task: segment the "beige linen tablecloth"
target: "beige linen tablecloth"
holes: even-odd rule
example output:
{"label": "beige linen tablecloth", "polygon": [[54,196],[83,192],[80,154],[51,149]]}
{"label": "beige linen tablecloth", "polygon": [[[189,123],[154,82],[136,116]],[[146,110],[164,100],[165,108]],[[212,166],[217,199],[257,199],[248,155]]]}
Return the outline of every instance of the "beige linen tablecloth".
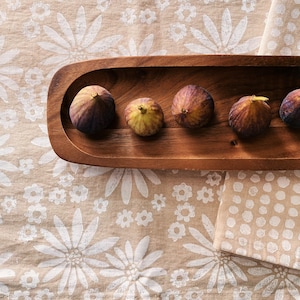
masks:
{"label": "beige linen tablecloth", "polygon": [[[298,187],[299,172],[271,173],[208,171],[153,170],[96,167],[71,163],[58,158],[51,147],[47,132],[46,108],[48,88],[52,77],[59,68],[76,61],[117,56],[226,53],[231,54],[246,54],[297,55],[300,51],[299,28],[300,3],[296,0],[261,1],[257,0],[155,0],[151,1],[123,0],[64,1],[58,0],[4,0],[0,8],[0,225],[0,298],[7,299],[173,299],[179,300],[204,299],[300,299],[300,271],[282,265],[293,267],[282,255],[291,256],[299,247],[297,228],[298,207],[289,207],[289,201],[298,190],[281,187],[288,181]],[[262,204],[267,212],[264,216],[266,221],[279,214],[283,226],[265,241],[280,248],[281,255],[265,256],[250,249],[235,251],[241,244],[222,250],[213,247],[228,244],[228,236],[220,236],[232,211],[230,204],[235,198],[234,186],[237,181],[244,187],[234,220],[247,216],[240,210],[247,210],[254,218],[261,210],[252,204],[261,198],[262,180],[268,180],[270,202]],[[290,243],[292,252],[287,251],[289,243],[273,237],[276,233]],[[253,176],[261,178],[261,186],[252,180]],[[244,236],[244,244],[252,242],[251,236]],[[216,222],[221,199],[218,222]]]}

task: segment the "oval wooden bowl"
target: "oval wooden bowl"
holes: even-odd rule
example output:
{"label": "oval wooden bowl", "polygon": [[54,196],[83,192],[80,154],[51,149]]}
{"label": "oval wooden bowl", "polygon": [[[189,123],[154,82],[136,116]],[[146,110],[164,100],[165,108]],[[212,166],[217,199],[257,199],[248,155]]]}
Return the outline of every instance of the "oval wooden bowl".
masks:
{"label": "oval wooden bowl", "polygon": [[[75,63],[61,68],[54,76],[49,87],[47,109],[47,120],[49,137],[52,147],[59,157],[72,162],[98,166],[134,168],[169,169],[238,170],[295,169],[300,168],[300,132],[289,128],[280,120],[278,112],[280,104],[287,93],[300,86],[300,57],[227,55],[194,55],[190,56],[160,56],[107,58]],[[117,117],[112,125],[96,138],[90,138],[76,130],[71,124],[68,111],[73,98],[80,89],[91,84],[101,85],[111,92],[115,100]],[[233,103],[243,96],[254,94],[269,97],[273,116],[271,126],[263,135],[247,140],[239,140],[228,125],[228,113]],[[170,110],[173,98],[179,89],[188,84],[197,84],[209,91],[215,102],[215,117],[206,127],[192,130],[179,127],[174,120]],[[129,101],[139,97],[153,97],[162,107],[165,114],[165,126],[158,135],[144,138],[138,137],[125,125],[124,110]]]}

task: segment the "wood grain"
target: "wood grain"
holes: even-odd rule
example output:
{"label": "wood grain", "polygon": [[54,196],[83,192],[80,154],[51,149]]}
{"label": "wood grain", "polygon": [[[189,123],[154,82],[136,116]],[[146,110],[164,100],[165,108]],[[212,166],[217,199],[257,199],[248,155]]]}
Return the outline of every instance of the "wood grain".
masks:
{"label": "wood grain", "polygon": [[[109,58],[80,62],[63,67],[54,76],[49,87],[47,109],[48,132],[51,144],[57,155],[68,161],[99,166],[135,168],[170,169],[237,170],[295,169],[300,168],[300,131],[290,129],[279,118],[278,111],[281,101],[288,92],[300,86],[300,57],[270,56],[193,55],[191,56],[162,56]],[[72,126],[68,113],[69,106],[76,93],[85,85],[98,84],[109,90],[115,99],[117,117],[111,126],[96,138],[91,138],[81,133]],[[174,120],[170,111],[173,98],[177,91],[187,84],[197,84],[209,91],[215,102],[215,117],[205,128],[190,130],[179,127]],[[271,126],[265,134],[248,140],[239,140],[228,125],[228,113],[233,103],[243,96],[254,94],[268,97],[272,112]],[[165,126],[159,134],[152,137],[142,138],[135,135],[126,125],[123,113],[128,102],[139,97],[151,97],[160,103],[165,113]]]}

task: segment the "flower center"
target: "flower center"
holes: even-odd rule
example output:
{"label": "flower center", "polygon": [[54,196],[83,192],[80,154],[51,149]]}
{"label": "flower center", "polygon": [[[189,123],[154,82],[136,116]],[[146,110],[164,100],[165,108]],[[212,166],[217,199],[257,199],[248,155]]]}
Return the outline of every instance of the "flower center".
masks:
{"label": "flower center", "polygon": [[82,253],[77,249],[71,249],[66,255],[66,261],[72,264],[72,266],[79,265],[82,261],[83,260]]}
{"label": "flower center", "polygon": [[138,269],[135,264],[132,264],[127,271],[128,280],[132,281],[136,281],[138,278],[140,274],[138,270]]}

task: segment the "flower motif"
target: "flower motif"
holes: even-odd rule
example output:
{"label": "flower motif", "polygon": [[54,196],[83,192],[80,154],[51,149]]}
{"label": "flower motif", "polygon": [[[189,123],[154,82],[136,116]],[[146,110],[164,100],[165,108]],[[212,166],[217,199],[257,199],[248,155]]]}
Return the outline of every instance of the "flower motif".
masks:
{"label": "flower motif", "polygon": [[134,23],[137,18],[137,16],[135,14],[135,9],[130,8],[126,8],[124,12],[121,13],[121,16],[120,20],[125,24],[130,25]]}
{"label": "flower motif", "polygon": [[192,187],[187,185],[188,184],[182,183],[179,185],[175,185],[173,188],[172,196],[176,198],[177,201],[188,201],[189,198],[192,197]]}
{"label": "flower motif", "polygon": [[137,215],[135,219],[136,220],[138,225],[146,227],[149,223],[153,221],[153,217],[151,212],[147,212],[146,210],[141,211],[143,212],[137,213]]}
{"label": "flower motif", "polygon": [[209,34],[211,39],[210,39],[203,33],[201,31],[191,27],[191,32],[196,39],[201,43],[199,44],[189,43],[185,45],[190,51],[203,54],[221,53],[225,53],[240,54],[249,52],[254,50],[258,48],[260,43],[261,37],[255,37],[248,40],[240,44],[240,43],[247,28],[248,21],[247,16],[241,19],[234,30],[232,26],[232,21],[229,9],[227,7],[223,13],[222,17],[221,26],[221,33],[219,33],[215,25],[209,16],[203,14],[203,19],[205,27]]}
{"label": "flower motif", "polygon": [[179,239],[186,235],[186,230],[184,225],[179,223],[180,222],[176,222],[171,224],[168,230],[168,237],[172,239],[175,242]]}
{"label": "flower motif", "polygon": [[34,271],[35,270],[31,270],[29,271],[24,273],[21,277],[20,282],[21,286],[29,290],[30,289],[36,288],[39,282],[40,282],[39,278],[39,274]]}
{"label": "flower motif", "polygon": [[156,13],[153,11],[147,8],[147,9],[141,11],[140,14],[140,21],[143,23],[145,23],[149,25],[153,23],[153,22],[157,20]]}
{"label": "flower motif", "polygon": [[7,109],[3,111],[2,112],[0,116],[0,125],[5,129],[13,128],[16,124],[18,121],[17,113],[15,110],[11,109]]}
{"label": "flower motif", "polygon": [[76,28],[74,33],[65,17],[61,13],[57,13],[57,21],[61,31],[61,34],[57,32],[49,26],[45,25],[43,27],[45,34],[50,38],[51,42],[40,42],[39,45],[43,49],[53,53],[53,56],[47,58],[44,62],[45,65],[54,65],[60,66],[80,60],[84,60],[94,58],[95,55],[106,50],[116,44],[121,39],[121,35],[113,35],[94,42],[98,34],[102,24],[102,16],[100,15],[94,19],[89,29],[87,27],[86,16],[84,8],[82,6],[77,10],[76,23]]}
{"label": "flower motif", "polygon": [[195,217],[195,207],[191,205],[187,202],[186,202],[182,205],[178,205],[176,211],[175,210],[175,214],[177,217],[177,221],[181,221],[183,220],[185,222],[189,222],[191,218]]}
{"label": "flower motif", "polygon": [[[1,269],[0,267],[0,279],[11,278],[15,276],[15,272],[13,270],[9,269]],[[7,252],[5,253],[1,253],[0,256],[0,265],[4,264],[5,262],[11,258],[12,254],[13,253]],[[4,283],[0,282],[0,294],[8,296],[9,294],[9,290],[7,286]]]}
{"label": "flower motif", "polygon": [[108,202],[108,201],[102,198],[100,198],[95,200],[94,199],[94,204],[93,209],[96,213],[100,214],[105,212],[107,210]]}
{"label": "flower motif", "polygon": [[162,11],[167,7],[171,4],[170,3],[169,0],[155,0],[155,4],[157,8],[158,8]]}
{"label": "flower motif", "polygon": [[216,172],[212,172],[214,173],[209,173],[207,176],[207,178],[206,183],[210,185],[211,186],[220,185],[221,181],[224,178],[220,175],[225,173]]}
{"label": "flower motif", "polygon": [[[182,21],[191,22],[193,18],[195,18],[197,14],[196,13],[196,7],[191,5],[190,3],[182,3],[179,8],[175,13],[178,17],[180,21]],[[187,16],[185,16],[186,14],[187,11]]]}
{"label": "flower motif", "polygon": [[133,221],[134,221],[132,215],[132,211],[129,211],[125,209],[123,209],[123,211],[118,213],[116,223],[117,224],[123,228],[128,228]]}
{"label": "flower motif", "polygon": [[28,211],[24,215],[28,218],[28,222],[33,223],[41,224],[42,220],[47,218],[47,211],[46,207],[40,205],[42,204],[38,203],[38,204],[32,205],[28,207]]}
{"label": "flower motif", "polygon": [[211,188],[208,189],[208,188],[204,186],[203,188],[202,186],[202,189],[197,191],[197,200],[199,200],[203,201],[203,203],[213,202],[214,200],[214,194]]}
{"label": "flower motif", "polygon": [[3,209],[6,213],[10,213],[15,209],[17,205],[17,201],[14,197],[10,196],[5,196],[3,200],[1,201],[1,205],[3,208]]}
{"label": "flower motif", "polygon": [[64,223],[56,216],[54,216],[54,225],[62,241],[60,241],[49,231],[45,229],[41,229],[41,232],[45,239],[50,245],[38,245],[34,246],[35,249],[43,254],[52,256],[53,258],[40,263],[37,267],[46,268],[52,268],[46,274],[43,279],[44,283],[50,281],[61,273],[61,278],[58,287],[58,294],[62,294],[67,285],[69,295],[73,294],[78,281],[86,290],[88,287],[88,282],[87,277],[94,282],[98,282],[98,278],[92,267],[108,267],[107,263],[101,261],[90,257],[91,256],[101,253],[111,248],[117,242],[118,238],[116,237],[111,237],[98,242],[90,246],[90,243],[94,237],[98,228],[98,217],[93,219],[84,231],[82,217],[80,209],[77,209],[74,214],[72,224],[72,234],[70,235]]}
{"label": "flower motif", "polygon": [[38,203],[42,200],[44,193],[43,188],[38,185],[35,183],[34,183],[30,186],[28,186],[24,188],[24,191],[23,198],[27,200],[29,204],[30,203]]}
{"label": "flower motif", "polygon": [[149,236],[145,236],[138,244],[134,252],[130,242],[128,240],[125,245],[125,251],[117,247],[114,249],[116,257],[106,253],[107,258],[114,268],[100,270],[100,274],[105,277],[117,277],[117,279],[110,283],[106,290],[110,291],[114,290],[113,299],[119,299],[125,295],[126,295],[126,299],[150,299],[151,294],[147,289],[151,290],[156,294],[161,293],[163,288],[152,278],[156,277],[166,275],[166,271],[162,268],[156,267],[149,267],[162,256],[162,251],[158,250],[146,255],[150,240]]}
{"label": "flower motif", "polygon": [[48,200],[51,202],[55,203],[57,205],[61,204],[66,202],[66,193],[64,189],[60,189],[56,187],[54,189],[49,192],[49,195]]}
{"label": "flower motif", "polygon": [[159,211],[164,207],[166,206],[165,201],[166,203],[166,197],[163,196],[163,194],[157,195],[159,194],[155,194],[154,197],[155,198],[151,201],[153,208],[157,210],[158,211]]}
{"label": "flower motif", "polygon": [[73,186],[72,190],[69,193],[69,194],[71,197],[71,202],[78,203],[82,202],[86,200],[88,196],[88,192],[89,190],[85,186],[81,185],[77,186]]}
{"label": "flower motif", "polygon": [[[12,79],[7,75],[16,75],[21,74],[24,72],[21,68],[13,66],[11,62],[12,62],[19,53],[19,49],[12,49],[2,53],[1,52],[2,51],[4,46],[5,38],[4,36],[0,36],[0,98],[5,102],[8,102],[8,95],[6,90],[4,86],[5,86],[13,90],[13,91],[17,91],[19,88],[18,84]],[[6,66],[7,63],[10,66]]]}
{"label": "flower motif", "polygon": [[169,29],[170,37],[176,42],[177,42],[182,39],[187,35],[187,30],[185,24],[184,24],[177,22],[178,23],[171,24]]}
{"label": "flower motif", "polygon": [[41,2],[35,2],[37,3],[33,3],[33,4],[30,8],[30,10],[32,14],[32,19],[35,20],[43,21],[45,18],[46,17],[50,15],[50,13],[49,4],[45,4]]}
{"label": "flower motif", "polygon": [[[261,262],[262,266],[250,268],[248,269],[248,273],[254,276],[265,276],[261,281],[260,280],[254,288],[254,291],[262,290],[262,297],[268,297],[274,294],[274,299],[299,299],[300,297],[299,282],[300,284],[300,271],[281,266],[263,262]],[[289,295],[284,295],[284,291],[288,291]]]}
{"label": "flower motif", "polygon": [[114,56],[121,56],[119,55],[128,56],[139,56],[148,55],[152,56],[157,55],[164,55],[168,52],[165,50],[160,50],[150,53],[151,47],[152,49],[154,39],[154,35],[153,34],[149,34],[139,45],[136,45],[136,43],[133,39],[129,39],[128,48],[128,49],[121,45],[119,46],[118,47],[120,53],[112,52],[113,57]]}
{"label": "flower motif", "polygon": [[27,224],[23,226],[19,232],[19,240],[25,243],[26,243],[33,240],[33,239],[37,237],[37,230],[35,226],[28,224]]}
{"label": "flower motif", "polygon": [[[255,266],[256,262],[246,259],[247,258],[236,257],[224,252],[219,252],[214,249],[212,241],[208,240],[201,232],[194,228],[189,228],[189,232],[199,244],[195,244],[191,243],[182,245],[193,254],[199,255],[199,258],[188,262],[187,266],[194,268],[199,267],[192,279],[193,281],[200,280],[210,272],[210,277],[208,281],[207,289],[208,293],[212,291],[215,285],[219,294],[221,293],[227,281],[233,286],[236,287],[238,283],[237,279],[244,281],[248,280],[246,275],[238,265],[249,266]],[[206,215],[202,214],[202,222],[206,231],[211,239],[213,241],[214,232],[214,228],[211,222]]]}
{"label": "flower motif", "polygon": [[186,286],[187,282],[189,281],[188,272],[183,269],[178,269],[180,270],[176,270],[171,274],[171,278],[170,280],[173,286],[177,287],[175,288],[180,288]]}
{"label": "flower motif", "polygon": [[138,190],[143,197],[147,198],[149,193],[146,181],[145,182],[144,176],[154,184],[156,185],[161,184],[161,182],[157,175],[150,169],[141,169],[117,168],[95,167],[88,167],[84,173],[84,177],[92,177],[104,174],[112,171],[105,188],[105,197],[109,197],[115,190],[120,183],[121,185],[121,196],[124,204],[128,204],[130,200],[134,181]]}

